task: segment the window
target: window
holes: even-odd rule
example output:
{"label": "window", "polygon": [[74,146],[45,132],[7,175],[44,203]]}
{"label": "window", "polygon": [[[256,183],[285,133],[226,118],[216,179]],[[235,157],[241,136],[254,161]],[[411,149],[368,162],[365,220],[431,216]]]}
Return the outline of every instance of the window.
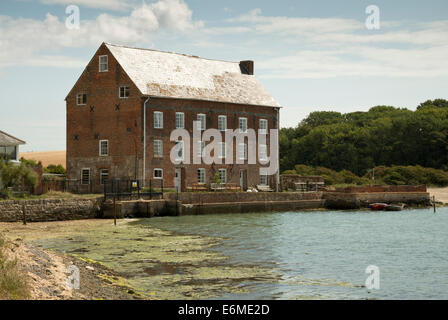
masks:
{"label": "window", "polygon": [[226,169],[219,169],[219,178],[223,184],[227,183],[227,180]]}
{"label": "window", "polygon": [[198,130],[205,130],[206,128],[206,115],[204,114],[198,114],[197,117],[197,121],[199,121],[198,126]]}
{"label": "window", "polygon": [[267,161],[267,145],[265,144],[260,144],[259,147],[259,160],[266,161]]}
{"label": "window", "polygon": [[203,168],[201,168],[197,170],[197,173],[198,183],[205,183],[206,179],[205,181],[205,169]]}
{"label": "window", "polygon": [[108,145],[108,140],[100,140],[99,145],[100,152],[100,156],[108,156],[109,152]]}
{"label": "window", "polygon": [[82,185],[89,185],[90,183],[90,168],[85,168],[81,170],[81,181]]}
{"label": "window", "polygon": [[1,159],[12,160],[17,160],[17,147],[15,146],[12,146],[8,147],[0,147],[0,161]]}
{"label": "window", "polygon": [[204,157],[205,155],[205,141],[198,141],[197,144],[197,156],[200,157]]}
{"label": "window", "polygon": [[260,175],[260,185],[267,185],[268,179],[267,175]]}
{"label": "window", "polygon": [[163,157],[163,141],[161,140],[154,140],[154,157]]}
{"label": "window", "polygon": [[240,132],[244,132],[243,133],[247,132],[247,118],[239,118],[239,128]]}
{"label": "window", "polygon": [[224,142],[220,142],[219,145],[220,145],[219,150],[219,158],[226,158],[226,143]]}
{"label": "window", "polygon": [[130,94],[130,91],[129,86],[121,86],[119,89],[119,98],[128,98]]}
{"label": "window", "polygon": [[108,56],[106,55],[101,55],[103,56],[99,56],[99,72],[107,72],[108,70]]}
{"label": "window", "polygon": [[184,145],[184,141],[176,141],[175,146],[175,159],[176,161],[180,161],[184,160],[184,151],[183,153]]}
{"label": "window", "polygon": [[262,134],[267,134],[268,132],[268,121],[265,119],[260,119],[259,122],[259,133]]}
{"label": "window", "polygon": [[180,112],[176,112],[175,119],[176,130],[177,129],[183,129],[184,127],[184,113]]}
{"label": "window", "polygon": [[83,93],[79,93],[81,94],[77,94],[76,101],[76,102],[78,106],[82,105],[86,105],[87,103],[87,94]]}
{"label": "window", "polygon": [[163,179],[163,169],[156,168],[155,170],[154,168],[154,173],[153,177],[156,179]]}
{"label": "window", "polygon": [[238,145],[238,149],[239,157],[240,160],[247,160],[247,144],[243,143],[242,143]]}
{"label": "window", "polygon": [[109,170],[107,169],[101,169],[100,172],[100,184],[103,185],[106,183],[109,175]]}
{"label": "window", "polygon": [[163,128],[163,112],[155,111],[154,114],[154,128],[161,129]]}
{"label": "window", "polygon": [[227,129],[227,117],[223,115],[219,115],[221,116],[218,116],[218,130],[221,131],[226,131]]}

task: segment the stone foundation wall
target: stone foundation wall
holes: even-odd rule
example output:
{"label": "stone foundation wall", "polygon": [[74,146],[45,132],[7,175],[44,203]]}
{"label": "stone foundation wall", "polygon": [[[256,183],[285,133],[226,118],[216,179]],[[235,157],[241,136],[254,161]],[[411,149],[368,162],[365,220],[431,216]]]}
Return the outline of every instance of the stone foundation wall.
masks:
{"label": "stone foundation wall", "polygon": [[430,205],[430,195],[426,192],[400,192],[392,193],[394,192],[384,193],[354,193],[332,192],[325,192],[323,197],[325,200],[325,206],[330,209],[358,209],[364,207],[368,207],[369,204],[374,203],[404,203],[408,205]]}
{"label": "stone foundation wall", "polygon": [[23,221],[23,209],[25,206],[26,222],[32,222],[57,221],[68,220],[76,220],[94,218],[99,217],[100,214],[102,198],[95,199],[66,199],[20,200],[0,201],[0,222],[14,222]]}
{"label": "stone foundation wall", "polygon": [[256,193],[246,192],[218,192],[190,193],[186,192],[177,194],[177,199],[175,193],[168,193],[164,194],[164,200],[179,200],[184,204],[218,203],[252,202],[288,201],[311,200],[318,200],[322,199],[322,192],[309,192],[305,193],[291,192],[282,192],[278,193],[274,192],[260,192]]}

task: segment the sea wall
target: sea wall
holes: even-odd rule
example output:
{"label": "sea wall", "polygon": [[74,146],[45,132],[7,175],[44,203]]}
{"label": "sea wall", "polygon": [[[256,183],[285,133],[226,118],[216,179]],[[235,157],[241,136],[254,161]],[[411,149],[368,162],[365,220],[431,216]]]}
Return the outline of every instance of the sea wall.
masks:
{"label": "sea wall", "polygon": [[182,214],[182,205],[179,201],[171,200],[137,200],[133,201],[124,201],[116,202],[115,207],[112,202],[104,203],[102,211],[102,218],[123,218],[127,217],[148,218],[156,216],[173,216]]}
{"label": "sea wall", "polygon": [[372,203],[404,203],[408,205],[419,205],[426,206],[430,205],[430,195],[426,192],[388,192],[366,193],[354,193],[332,192],[325,192],[323,196],[326,208],[333,209],[357,209],[365,207]]}
{"label": "sea wall", "polygon": [[293,192],[282,192],[278,193],[274,192],[205,192],[191,193],[185,192],[183,193],[168,193],[164,194],[164,200],[177,200],[182,202],[182,204],[212,204],[216,203],[257,202],[270,202],[274,201],[277,202],[288,201],[311,200],[321,200],[323,192],[309,192],[305,193]]}
{"label": "sea wall", "polygon": [[95,218],[100,216],[102,198],[98,198],[96,199],[50,199],[28,200],[16,200],[0,201],[0,222],[12,222],[23,221],[24,218],[23,209],[25,210],[26,221],[31,222],[56,221],[67,220],[75,220]]}

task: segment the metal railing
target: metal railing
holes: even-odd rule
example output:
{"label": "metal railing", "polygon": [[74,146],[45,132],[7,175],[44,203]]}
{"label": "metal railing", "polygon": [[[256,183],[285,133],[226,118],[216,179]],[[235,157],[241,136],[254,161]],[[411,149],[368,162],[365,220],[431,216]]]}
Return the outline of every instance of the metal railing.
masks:
{"label": "metal railing", "polygon": [[149,180],[149,188],[142,188],[141,180],[124,180],[115,179],[111,180],[104,181],[104,200],[111,199],[123,200],[142,199],[158,199],[163,197],[164,189],[163,180],[159,179],[153,179]]}

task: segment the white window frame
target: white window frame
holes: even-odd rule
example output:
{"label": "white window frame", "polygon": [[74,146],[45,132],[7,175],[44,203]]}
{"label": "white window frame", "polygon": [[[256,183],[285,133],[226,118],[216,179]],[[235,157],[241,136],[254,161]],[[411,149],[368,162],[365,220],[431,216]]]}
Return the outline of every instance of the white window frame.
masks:
{"label": "white window frame", "polygon": [[[245,133],[247,132],[248,126],[248,121],[246,117],[240,117],[239,120],[239,128],[240,132]],[[244,129],[244,125],[242,129],[242,123],[246,124]]]}
{"label": "white window frame", "polygon": [[[268,132],[268,120],[266,119],[259,119],[259,133],[262,134],[267,134]],[[263,123],[264,125],[261,124]],[[264,126],[265,128],[262,127]]]}
{"label": "white window frame", "polygon": [[225,159],[226,157],[226,151],[227,151],[226,147],[226,143],[224,142],[220,142],[219,145],[219,158],[221,159]]}
{"label": "white window frame", "polygon": [[246,143],[241,143],[239,144],[238,145],[238,156],[240,160],[247,160],[248,156],[248,152],[247,145]]}
{"label": "white window frame", "polygon": [[198,127],[199,128],[197,129],[201,131],[206,130],[206,114],[200,113],[201,114],[197,114]]}
{"label": "white window frame", "polygon": [[[221,183],[226,184],[227,182],[227,170],[225,169],[220,169],[218,170],[220,181],[221,179]],[[224,179],[223,179],[221,174],[224,173]]]}
{"label": "white window frame", "polygon": [[218,118],[218,130],[221,131],[226,131],[227,129],[227,116],[225,115],[219,115]]}
{"label": "white window frame", "polygon": [[202,158],[203,157],[205,156],[205,145],[206,147],[205,141],[197,141],[196,148],[197,148],[196,152],[197,150],[197,156]]}
{"label": "white window frame", "polygon": [[[269,185],[268,184],[268,175],[260,175],[260,185],[265,186]],[[264,177],[265,181],[263,183],[263,179]]]}
{"label": "white window frame", "polygon": [[175,117],[175,125],[176,129],[184,129],[185,125],[185,114],[182,112],[176,112]]}
{"label": "white window frame", "polygon": [[267,144],[259,144],[259,160],[263,161],[267,161],[268,159],[268,153]]}
{"label": "white window frame", "polygon": [[[104,185],[104,181],[103,176],[107,176],[107,180],[109,177],[109,169],[103,169],[105,168],[101,169],[100,170],[100,184],[103,185]],[[107,174],[104,174],[104,171],[107,171]]]}
{"label": "white window frame", "polygon": [[182,155],[181,159],[178,155],[178,151],[179,150],[175,149],[175,160],[178,161],[184,161],[185,159],[185,152],[184,148],[185,146],[184,141],[180,140],[175,142],[175,148],[178,148],[177,145],[180,144],[182,145],[181,149],[182,151]]}
{"label": "white window frame", "polygon": [[[100,55],[99,58],[99,72],[106,72],[110,71],[108,69],[108,55]],[[100,60],[104,59],[104,57],[106,61],[104,62],[103,60],[103,62]],[[102,65],[103,67],[105,64],[105,69],[102,69]]]}
{"label": "white window frame", "polygon": [[[129,98],[130,94],[130,87],[128,86],[120,86],[119,89],[119,98],[121,99],[125,99]],[[122,95],[122,89],[124,89],[123,91],[124,95]],[[126,94],[127,92],[127,96]]]}
{"label": "white window frame", "polygon": [[155,139],[153,143],[154,145],[153,151],[154,153],[154,157],[157,158],[162,158],[163,156],[163,140],[157,139]]}
{"label": "white window frame", "polygon": [[[76,96],[76,102],[77,106],[83,106],[87,104],[87,94],[85,93],[78,93]],[[84,103],[79,103],[79,97],[82,96],[84,96],[84,94],[86,98]],[[83,97],[82,98],[83,101]]]}
{"label": "white window frame", "polygon": [[158,111],[154,111],[154,128],[157,129],[163,129],[163,112]]}
{"label": "white window frame", "polygon": [[[84,185],[90,185],[91,177],[91,169],[89,168],[82,168],[81,171],[81,184]],[[84,171],[88,171],[88,183],[84,183],[83,175]]]}
{"label": "white window frame", "polygon": [[[105,140],[107,139],[103,140],[99,140],[99,156],[105,157],[103,156],[109,156],[109,140]],[[107,153],[104,154],[103,151],[102,145],[104,141],[106,144]]]}
{"label": "white window frame", "polygon": [[205,184],[206,182],[206,173],[205,168],[198,168],[197,171],[197,179],[199,184]]}
{"label": "white window frame", "polygon": [[[153,178],[156,179],[163,179],[163,169],[159,168],[154,168],[153,173]],[[156,171],[161,172],[161,177],[156,177]]]}

